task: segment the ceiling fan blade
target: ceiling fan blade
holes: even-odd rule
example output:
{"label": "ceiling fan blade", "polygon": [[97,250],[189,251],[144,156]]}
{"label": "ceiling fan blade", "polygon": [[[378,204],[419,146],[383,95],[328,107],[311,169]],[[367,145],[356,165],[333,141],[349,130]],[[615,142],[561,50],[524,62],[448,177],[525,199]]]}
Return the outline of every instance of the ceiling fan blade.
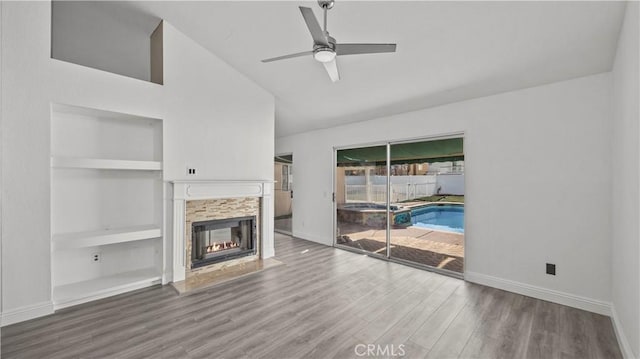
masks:
{"label": "ceiling fan blade", "polygon": [[332,81],[333,82],[340,80],[340,78],[336,60],[335,57],[332,61],[328,62],[324,62],[323,64],[328,74]]}
{"label": "ceiling fan blade", "polygon": [[311,8],[305,7],[299,7],[300,10],[308,28],[314,41],[314,44],[318,44],[326,46],[329,46],[328,41],[317,20]]}
{"label": "ceiling fan blade", "polygon": [[307,55],[312,55],[314,51],[307,51],[303,52],[297,53],[276,57],[262,60],[263,64],[264,63],[275,61],[292,58],[299,57]]}
{"label": "ceiling fan blade", "polygon": [[335,50],[337,55],[349,55],[360,54],[383,53],[396,52],[396,44],[370,44],[352,43],[350,44],[336,44]]}

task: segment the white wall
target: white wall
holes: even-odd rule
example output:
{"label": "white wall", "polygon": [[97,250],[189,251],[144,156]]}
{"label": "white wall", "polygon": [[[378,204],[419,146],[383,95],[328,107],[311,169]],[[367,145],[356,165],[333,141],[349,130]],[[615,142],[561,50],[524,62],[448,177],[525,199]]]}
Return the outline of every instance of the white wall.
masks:
{"label": "white wall", "polygon": [[150,77],[150,35],[161,20],[134,14],[119,14],[118,18],[107,13],[113,7],[109,2],[95,1],[54,1],[52,5],[52,16],[54,20],[52,28],[52,44],[51,53],[54,58],[100,69],[148,81]]}
{"label": "white wall", "polygon": [[639,86],[640,79],[639,64],[640,58],[639,17],[640,7],[638,2],[628,2],[623,26],[620,36],[613,71],[613,142],[612,217],[612,301],[615,312],[616,328],[623,348],[627,353],[627,357],[640,357],[640,185],[640,118],[639,101],[640,97]]}
{"label": "white wall", "polygon": [[186,165],[196,165],[200,174],[192,179],[273,179],[274,100],[272,96],[179,32],[169,24],[165,23],[165,86],[159,85],[61,61],[50,58],[50,27],[51,7],[49,2],[2,2],[2,66],[0,76],[2,80],[2,231],[2,306],[3,316],[25,309],[43,315],[51,309],[50,244],[50,103],[55,102],[164,119],[164,146],[165,180],[187,179]]}
{"label": "white wall", "polygon": [[[164,36],[164,106],[165,130],[164,153],[166,177],[172,179],[199,179],[242,180],[273,179],[274,117],[274,97],[260,88],[202,47],[196,44],[169,24],[165,23]],[[197,168],[197,178],[186,177],[186,165]]]}
{"label": "white wall", "polygon": [[[276,153],[293,153],[295,157],[296,189],[293,224],[294,235],[330,245],[332,241],[332,147],[462,132],[465,140],[466,246],[466,271],[487,283],[491,280],[507,285],[548,294],[555,301],[576,302],[588,309],[605,312],[610,298],[610,174],[610,105],[611,77],[609,73],[591,76],[353,124],[276,139]],[[545,262],[557,263],[557,276],[545,275]],[[505,164],[509,164],[509,170],[504,172]]]}

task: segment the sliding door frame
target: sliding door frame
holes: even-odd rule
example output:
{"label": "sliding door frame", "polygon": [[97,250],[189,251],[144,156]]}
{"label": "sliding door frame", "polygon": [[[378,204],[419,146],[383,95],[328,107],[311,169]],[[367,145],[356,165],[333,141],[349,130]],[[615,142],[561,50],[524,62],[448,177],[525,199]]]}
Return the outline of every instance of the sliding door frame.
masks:
{"label": "sliding door frame", "polygon": [[[363,254],[375,258],[384,260],[388,260],[389,248],[389,213],[389,195],[387,191],[387,212],[386,216],[387,220],[387,228],[386,249],[384,255],[356,248],[351,247],[337,243],[337,232],[338,228],[337,221],[336,181],[337,153],[340,150],[353,149],[365,147],[386,146],[387,150],[387,158],[388,156],[389,142],[371,142],[369,143],[364,143],[348,146],[333,147],[332,185],[333,192],[332,196],[333,200],[332,206],[333,210],[333,225],[332,242],[334,247],[360,254]],[[387,189],[389,189],[388,180],[387,182]]]}
{"label": "sliding door frame", "polygon": [[[366,255],[371,257],[405,265],[461,279],[464,279],[464,272],[466,268],[467,256],[466,250],[467,236],[466,231],[463,240],[463,256],[464,260],[463,273],[459,273],[454,271],[430,266],[398,258],[391,257],[390,248],[391,242],[391,218],[390,214],[391,206],[391,185],[390,180],[391,158],[391,146],[397,144],[423,142],[456,138],[460,138],[465,139],[465,132],[461,131],[431,136],[411,138],[365,143],[343,146],[333,146],[333,153],[332,183],[333,195],[333,225],[332,242],[334,247],[356,253]],[[387,187],[386,200],[386,248],[385,255],[371,252],[337,243],[337,232],[338,228],[337,217],[337,203],[335,195],[337,193],[336,182],[337,154],[339,150],[354,149],[374,146],[386,146],[386,155],[387,159],[386,164],[386,181]],[[465,229],[467,226],[466,203],[464,221]],[[466,177],[464,185],[466,196]],[[467,167],[465,156],[465,168]]]}

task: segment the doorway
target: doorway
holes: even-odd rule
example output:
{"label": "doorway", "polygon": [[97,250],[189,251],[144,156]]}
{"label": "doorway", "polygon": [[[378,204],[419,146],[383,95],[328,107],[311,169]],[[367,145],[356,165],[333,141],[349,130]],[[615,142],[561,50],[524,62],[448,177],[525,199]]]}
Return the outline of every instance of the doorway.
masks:
{"label": "doorway", "polygon": [[372,146],[335,149],[335,246],[410,265],[417,266],[461,278],[464,268],[464,154],[462,137],[453,137],[388,143]]}
{"label": "doorway", "polygon": [[275,231],[283,234],[292,235],[293,200],[293,154],[283,155],[275,156],[274,161],[274,212],[274,225]]}

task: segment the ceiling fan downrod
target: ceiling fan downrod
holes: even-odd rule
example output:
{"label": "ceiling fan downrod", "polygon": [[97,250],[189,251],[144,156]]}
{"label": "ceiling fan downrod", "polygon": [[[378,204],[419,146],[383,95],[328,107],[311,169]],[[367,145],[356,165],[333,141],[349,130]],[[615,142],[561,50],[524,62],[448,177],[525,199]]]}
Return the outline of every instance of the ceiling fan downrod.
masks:
{"label": "ceiling fan downrod", "polygon": [[324,27],[323,29],[326,34],[327,32],[327,9],[328,8],[324,7]]}
{"label": "ceiling fan downrod", "polygon": [[327,31],[327,10],[332,9],[335,3],[335,0],[318,0],[318,2],[319,6],[323,9],[324,15],[324,25],[323,29],[326,34]]}

